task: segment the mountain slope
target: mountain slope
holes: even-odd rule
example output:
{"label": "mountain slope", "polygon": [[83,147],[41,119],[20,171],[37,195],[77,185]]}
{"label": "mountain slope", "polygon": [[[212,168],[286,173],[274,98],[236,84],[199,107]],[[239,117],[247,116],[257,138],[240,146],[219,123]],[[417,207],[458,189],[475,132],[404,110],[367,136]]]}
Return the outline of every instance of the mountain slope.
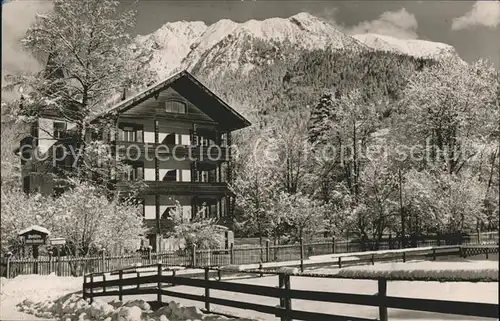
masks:
{"label": "mountain slope", "polygon": [[[210,77],[218,77],[229,71],[236,71],[246,74],[256,66],[270,65],[281,57],[273,52],[283,51],[284,45],[292,50],[324,50],[328,48],[337,50],[358,51],[371,50],[392,52],[420,58],[443,59],[460,59],[452,46],[442,43],[419,40],[405,40],[383,35],[371,34],[363,34],[348,36],[332,25],[308,13],[303,12],[287,18],[271,18],[260,21],[254,20],[238,23],[227,19],[223,19],[208,26],[201,21],[189,22],[184,21],[168,23],[152,34],[137,37],[138,44],[154,50],[150,65],[158,74],[160,78],[164,78],[181,69],[185,69],[195,72],[210,69]],[[261,55],[262,43],[273,48]]]}
{"label": "mountain slope", "polygon": [[199,21],[191,22],[181,21],[166,24],[156,31],[149,35],[136,37],[136,41],[137,45],[145,47],[152,50],[153,54],[150,61],[150,66],[158,72],[158,78],[163,79],[174,73],[181,65],[182,61],[190,52],[192,44],[200,38],[207,29],[206,23]]}
{"label": "mountain slope", "polygon": [[454,47],[443,43],[412,39],[399,39],[391,36],[368,33],[366,34],[359,34],[352,36],[374,50],[389,51],[404,54],[411,56],[417,57],[438,59],[449,58],[454,58],[458,57]]}
{"label": "mountain slope", "polygon": [[157,71],[160,77],[165,77],[172,73],[181,69],[202,69],[209,66],[214,67],[215,60],[222,64],[215,73],[221,72],[226,69],[249,71],[253,66],[252,48],[258,43],[263,41],[276,44],[287,43],[298,49],[324,49],[328,47],[337,49],[364,50],[368,48],[357,40],[343,33],[331,25],[307,13],[300,13],[289,18],[272,18],[261,21],[252,20],[242,23],[238,23],[225,19],[219,21],[207,27],[203,22],[183,22],[167,23],[157,31],[147,36],[141,36],[137,38],[139,45],[146,45],[154,51],[150,67]]}

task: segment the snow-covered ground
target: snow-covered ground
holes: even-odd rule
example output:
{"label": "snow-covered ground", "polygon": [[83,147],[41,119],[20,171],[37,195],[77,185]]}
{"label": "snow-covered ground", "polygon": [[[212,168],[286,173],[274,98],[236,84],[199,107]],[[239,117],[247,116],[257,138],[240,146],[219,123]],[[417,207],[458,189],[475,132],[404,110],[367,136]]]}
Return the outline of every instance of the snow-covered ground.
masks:
{"label": "snow-covered ground", "polygon": [[0,281],[1,285],[0,288],[0,320],[40,320],[34,316],[21,313],[16,310],[16,305],[25,300],[29,300],[35,302],[47,300],[54,300],[66,294],[81,291],[83,278],[67,277],[58,277],[53,274],[48,276],[32,275],[21,275],[13,279],[7,279],[2,277]]}
{"label": "snow-covered ground", "polygon": [[245,321],[245,319],[229,318],[217,315],[203,314],[200,309],[193,306],[183,306],[177,302],[171,301],[168,305],[157,310],[153,311],[148,303],[143,300],[135,300],[131,298],[125,302],[114,300],[110,302],[97,298],[89,305],[81,296],[83,277],[58,277],[53,274],[48,276],[28,275],[19,276],[13,279],[1,278],[0,307],[0,320],[43,320],[86,321],[95,320],[114,321],[140,321],[201,320],[220,321],[224,320]]}
{"label": "snow-covered ground", "polygon": [[[203,308],[205,303],[163,296],[163,302],[172,302],[160,312],[154,312],[147,309],[143,301],[156,301],[156,295],[129,296],[124,299],[131,301],[123,307],[121,303],[116,302],[117,297],[108,297],[98,298],[93,306],[89,306],[80,299],[82,278],[62,278],[54,276],[30,276],[20,276],[11,280],[2,279],[0,320],[41,320],[32,314],[47,319],[65,320],[68,316],[72,321],[81,320],[163,320],[186,320],[189,314],[193,314],[192,320],[228,320],[222,317],[195,315],[200,312],[193,307]],[[498,304],[498,282],[453,282],[389,281],[387,291],[390,296],[490,303]],[[461,260],[454,262],[432,261],[416,261],[404,263],[377,263],[373,266],[356,266],[343,268],[340,273],[388,273],[414,271],[428,271],[426,273],[464,271],[472,272],[482,270],[494,270],[498,273],[498,262]],[[295,289],[365,294],[375,294],[377,290],[377,281],[368,280],[332,279],[292,276],[291,287]],[[292,300],[292,307],[297,310],[316,311],[324,313],[376,319],[378,315],[378,308],[352,305]],[[403,310],[389,309],[389,320],[425,320],[429,321],[444,320],[481,320],[481,318],[465,317]],[[210,290],[210,296],[274,306],[279,304],[278,299],[216,290]],[[211,310],[247,318],[265,320],[278,320],[274,317],[254,311],[211,305]],[[260,278],[230,280],[234,283],[270,286],[278,286],[278,276],[268,276]],[[183,286],[176,286],[168,289],[177,292],[203,295],[205,290]],[[339,268],[317,268],[309,272],[328,274],[338,274]],[[16,311],[16,305],[22,302],[22,310],[28,314]]]}

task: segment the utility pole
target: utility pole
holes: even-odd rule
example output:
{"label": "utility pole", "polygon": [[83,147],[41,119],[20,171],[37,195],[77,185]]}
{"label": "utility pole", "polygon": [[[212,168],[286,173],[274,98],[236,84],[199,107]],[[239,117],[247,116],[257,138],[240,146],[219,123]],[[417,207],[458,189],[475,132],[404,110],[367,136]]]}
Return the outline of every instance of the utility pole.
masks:
{"label": "utility pole", "polygon": [[403,206],[402,193],[402,177],[401,170],[399,167],[398,171],[399,185],[399,201],[400,205],[401,225],[401,232],[402,244],[402,248],[405,248],[406,246],[405,224],[404,210]]}

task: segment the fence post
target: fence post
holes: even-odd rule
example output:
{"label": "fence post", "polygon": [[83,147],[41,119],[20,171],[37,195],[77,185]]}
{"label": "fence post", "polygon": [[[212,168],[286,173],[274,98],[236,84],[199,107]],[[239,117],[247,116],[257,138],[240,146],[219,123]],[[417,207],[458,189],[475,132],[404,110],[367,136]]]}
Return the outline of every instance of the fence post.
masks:
{"label": "fence post", "polygon": [[435,248],[432,249],[433,258],[434,262],[436,259],[436,252]]}
{"label": "fence post", "polygon": [[403,263],[407,262],[406,261],[406,252],[403,252]]}
{"label": "fence post", "polygon": [[235,260],[235,257],[234,244],[231,244],[230,249],[230,264],[234,264]]}
{"label": "fence post", "polygon": [[196,267],[196,244],[193,244],[192,249],[192,267]]}
{"label": "fence post", "polygon": [[301,236],[300,241],[300,266],[301,272],[304,272],[304,248],[303,239]]}
{"label": "fence post", "polygon": [[[141,288],[140,287],[140,283],[138,279],[137,281],[137,289]],[[137,272],[137,278],[141,277],[140,276],[140,272],[138,270]]]}
{"label": "fence post", "polygon": [[378,282],[378,296],[380,300],[379,303],[379,321],[386,321],[388,320],[388,316],[386,304],[385,299],[387,291],[387,280],[383,279],[379,279]]}
{"label": "fence post", "polygon": [[463,258],[466,258],[467,254],[466,256],[466,251],[464,250],[462,246],[460,246],[459,249],[459,256]]}
{"label": "fence post", "polygon": [[332,254],[335,254],[335,238],[333,235],[332,240]]}
{"label": "fence post", "polygon": [[85,287],[87,282],[86,281],[86,276],[84,273],[83,278],[82,294],[83,301],[84,299],[85,301],[87,296],[86,293],[86,289]]}
{"label": "fence post", "polygon": [[7,252],[7,261],[6,265],[7,263],[6,270],[6,277],[9,278],[10,278],[10,263],[11,255],[13,255],[9,252],[8,254]]}
{"label": "fence post", "polygon": [[489,258],[489,254],[488,249],[486,246],[484,249],[487,261]]}
{"label": "fence post", "polygon": [[373,253],[371,256],[371,264],[374,265],[375,260],[375,256]]}
{"label": "fence post", "polygon": [[105,252],[106,251],[102,250],[101,258],[102,262],[102,268],[101,272],[103,272],[104,274],[105,268]]}
{"label": "fence post", "polygon": [[57,267],[57,275],[60,276],[61,276],[61,261],[60,248],[58,248]]}
{"label": "fence post", "polygon": [[152,249],[150,248],[148,248],[148,264],[151,265],[152,263]]}
{"label": "fence post", "polygon": [[270,241],[268,238],[266,241],[266,262],[270,262]]}
{"label": "fence post", "polygon": [[210,304],[209,300],[210,296],[210,292],[208,283],[209,279],[209,268],[207,267],[205,267],[205,310],[208,312],[210,312]]}
{"label": "fence post", "polygon": [[118,284],[119,290],[119,300],[122,301],[123,299],[123,294],[122,292],[123,288],[122,284],[123,276],[123,270],[119,270],[119,286]]}
{"label": "fence post", "polygon": [[90,303],[94,302],[93,301],[93,272],[90,276]]}
{"label": "fence post", "polygon": [[106,292],[106,284],[105,286],[106,278],[104,273],[104,271],[102,275],[103,279],[103,292]]}
{"label": "fence post", "polygon": [[52,251],[48,251],[49,256],[48,269],[48,273],[51,274],[52,272]]}
{"label": "fence post", "polygon": [[290,287],[290,275],[288,274],[284,274],[284,283],[285,291],[284,300],[284,304],[286,312],[285,321],[292,321],[292,319],[290,315],[291,311],[291,301],[289,293]]}
{"label": "fence post", "polygon": [[160,304],[162,301],[162,295],[161,291],[162,283],[162,265],[163,264],[159,263],[157,268],[158,270],[157,277],[158,275],[158,281],[157,285],[158,289],[157,298],[157,300]]}
{"label": "fence post", "polygon": [[263,277],[263,272],[262,274],[263,268],[262,262],[259,263],[260,277]]}
{"label": "fence post", "polygon": [[291,321],[290,313],[291,307],[291,299],[290,301],[288,290],[290,290],[290,275],[284,274],[285,273],[280,273],[279,275],[278,273],[279,279],[279,288],[282,289],[282,294],[280,297],[280,308],[285,311],[283,311],[280,317],[280,321]]}
{"label": "fence post", "polygon": [[339,255],[338,260],[338,265],[340,269],[342,267],[341,258]]}

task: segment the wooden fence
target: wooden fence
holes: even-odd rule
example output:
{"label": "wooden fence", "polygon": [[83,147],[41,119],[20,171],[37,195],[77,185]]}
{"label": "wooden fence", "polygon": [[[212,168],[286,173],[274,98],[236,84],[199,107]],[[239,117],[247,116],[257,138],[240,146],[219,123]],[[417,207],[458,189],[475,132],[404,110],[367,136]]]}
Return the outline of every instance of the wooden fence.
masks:
{"label": "wooden fence", "polygon": [[[388,296],[387,291],[388,281],[447,281],[441,278],[394,276],[387,278],[362,277],[377,282],[379,291],[374,295],[328,292],[292,289],[290,280],[293,276],[351,279],[359,279],[359,277],[341,277],[334,275],[304,274],[289,274],[258,270],[244,272],[278,275],[278,287],[274,287],[227,282],[221,280],[221,273],[237,273],[234,271],[204,267],[203,279],[175,275],[175,271],[161,264],[152,265],[154,274],[145,275],[141,276],[137,270],[120,270],[107,275],[103,273],[92,273],[84,276],[83,297],[92,301],[93,297],[108,296],[118,296],[119,300],[123,300],[123,296],[130,295],[157,294],[157,302],[161,303],[163,295],[197,301],[205,303],[205,311],[210,312],[210,305],[213,304],[236,308],[252,310],[280,317],[282,321],[297,320],[338,320],[367,321],[371,319],[297,310],[292,308],[292,300],[316,301],[378,307],[380,321],[388,321],[388,309],[399,309],[498,319],[499,315],[498,304],[409,298]],[[280,306],[272,306],[241,301],[231,300],[210,296],[210,290],[218,290],[276,298]],[[197,295],[168,290],[168,288],[179,285],[204,289],[204,295]],[[375,254],[367,255],[372,263],[387,260],[387,252],[384,256]],[[465,252],[462,247],[447,247],[448,255],[453,248],[453,254],[463,256]],[[423,257],[436,256],[436,252],[442,248],[433,248],[419,254]],[[210,279],[210,270],[218,272],[219,280]],[[498,278],[494,280],[488,279],[482,282],[498,282]],[[450,282],[464,281],[453,277]],[[394,254],[399,256],[411,253],[404,252]],[[488,248],[495,248],[498,254],[498,246]],[[117,273],[118,277],[110,278]]]}
{"label": "wooden fence", "polygon": [[[288,245],[272,245],[268,240],[264,247],[233,247],[229,249],[213,250],[188,249],[176,251],[155,253],[151,252],[145,252],[119,256],[109,256],[104,253],[100,256],[82,257],[48,257],[36,259],[28,258],[0,258],[0,275],[8,278],[26,274],[34,274],[47,275],[54,272],[59,276],[80,276],[86,273],[110,271],[137,265],[146,265],[154,263],[160,263],[170,266],[222,266],[236,264],[251,264],[263,262],[279,262],[306,259],[311,256],[338,253],[362,252],[370,249],[363,246],[358,242],[348,241],[340,241],[324,239],[304,244],[300,243]],[[486,243],[497,244],[499,239],[490,239],[482,235],[480,237],[474,236],[462,240],[462,244],[471,244]],[[440,240],[422,240],[417,243],[418,247],[431,246],[437,246],[455,242]],[[379,244],[378,249],[382,250],[397,249],[399,244],[395,241],[386,241]]]}

